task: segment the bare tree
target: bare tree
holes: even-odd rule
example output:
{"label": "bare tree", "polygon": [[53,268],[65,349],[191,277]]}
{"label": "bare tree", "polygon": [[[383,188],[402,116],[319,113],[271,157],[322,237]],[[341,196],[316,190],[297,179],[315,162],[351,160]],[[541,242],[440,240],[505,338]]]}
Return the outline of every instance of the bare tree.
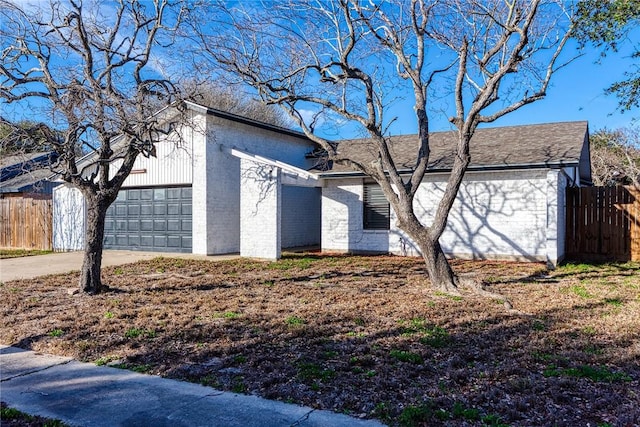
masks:
{"label": "bare tree", "polygon": [[38,123],[27,121],[13,122],[0,116],[0,155],[5,156],[17,153],[27,153],[49,151],[53,151],[53,147],[50,141],[60,141],[59,134],[44,123]]}
{"label": "bare tree", "polygon": [[238,85],[232,86],[225,85],[215,80],[199,81],[192,78],[179,84],[182,95],[185,99],[190,100],[198,104],[273,125],[283,127],[291,126],[291,121],[287,115],[280,109],[273,105],[265,105],[256,95],[252,95],[241,89]]}
{"label": "bare tree", "polygon": [[[149,107],[160,99],[166,106],[174,100],[175,88],[153,68],[153,52],[162,44],[171,43],[170,35],[182,14],[181,5],[162,0],[139,2],[132,0],[110,3],[75,0],[60,2],[52,0],[35,8],[2,1],[0,5],[1,36],[3,49],[0,65],[0,97],[5,101],[31,110],[58,131],[62,139],[49,141],[60,157],[55,169],[63,180],[78,188],[85,197],[87,209],[85,251],[79,286],[85,292],[96,295],[102,288],[100,273],[106,212],[131,170],[138,155],[154,156],[154,144],[167,129],[160,116],[152,116]],[[85,157],[80,159],[78,147]]]}
{"label": "bare tree", "polygon": [[[281,106],[313,141],[323,147],[329,160],[350,165],[378,182],[396,214],[398,227],[414,240],[423,256],[433,287],[449,292],[458,292],[458,282],[440,246],[439,239],[446,227],[447,219],[470,161],[469,144],[478,125],[491,122],[545,96],[552,75],[568,61],[560,62],[559,57],[570,35],[571,18],[562,1],[538,0],[451,0],[429,1],[424,0],[371,2],[362,0],[336,0],[332,1],[293,1],[229,8],[213,27],[228,29],[222,38],[210,32],[210,22],[196,26],[203,54],[256,89],[265,102]],[[414,198],[429,166],[429,116],[443,113],[445,96],[453,107],[447,111],[458,135],[454,161],[445,190],[430,224],[421,223],[414,213]],[[394,162],[389,143],[389,127],[395,119],[389,112],[399,96],[413,100],[413,119],[419,129],[415,139],[415,161],[408,172]],[[368,152],[364,153],[330,141],[321,127],[329,121],[354,128],[369,139]]]}
{"label": "bare tree", "polygon": [[595,185],[600,186],[633,185],[640,189],[640,127],[614,130],[602,129],[593,133],[590,137],[592,176]]}

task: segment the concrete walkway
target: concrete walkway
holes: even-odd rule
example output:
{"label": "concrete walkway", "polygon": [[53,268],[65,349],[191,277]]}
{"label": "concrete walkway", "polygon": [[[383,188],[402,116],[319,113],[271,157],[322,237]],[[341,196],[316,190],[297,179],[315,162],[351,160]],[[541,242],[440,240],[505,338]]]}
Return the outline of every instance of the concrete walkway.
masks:
{"label": "concrete walkway", "polygon": [[[84,252],[79,250],[74,252],[61,252],[42,255],[13,258],[0,259],[0,283],[19,279],[28,279],[45,275],[64,273],[81,270]],[[235,258],[239,255],[230,255],[210,256],[179,253],[148,252],[120,250],[103,250],[102,267],[125,264],[158,257],[215,260],[221,260]]]}
{"label": "concrete walkway", "polygon": [[78,362],[68,358],[40,354],[12,347],[0,346],[0,380],[1,400],[9,406],[29,414],[58,419],[72,426],[161,426],[274,427],[296,426],[303,427],[320,426],[343,427],[349,426],[376,427],[383,425],[376,421],[356,419],[345,415],[264,399],[254,396],[234,394],[195,384],[135,373],[130,371]]}

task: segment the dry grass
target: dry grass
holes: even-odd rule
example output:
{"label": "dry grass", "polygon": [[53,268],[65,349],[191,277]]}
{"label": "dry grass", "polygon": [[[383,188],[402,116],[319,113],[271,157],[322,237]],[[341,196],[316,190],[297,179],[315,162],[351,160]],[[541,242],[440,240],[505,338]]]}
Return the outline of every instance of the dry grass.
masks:
{"label": "dry grass", "polygon": [[0,248],[0,259],[4,259],[21,257],[42,255],[51,253],[54,251],[48,250],[21,249]]}
{"label": "dry grass", "polygon": [[412,258],[291,255],[276,263],[240,260],[215,263],[161,258],[103,270],[103,277],[111,289],[100,296],[69,295],[67,289],[75,286],[77,275],[62,275],[5,283],[0,288],[2,301],[0,343],[206,384],[232,391],[253,394],[381,420],[392,425],[640,425],[640,268],[639,264],[571,265],[549,272],[541,264],[493,262],[453,262],[455,271],[480,276],[492,291],[506,295],[521,314],[505,311],[502,302],[470,294],[460,298],[432,292],[420,261]]}

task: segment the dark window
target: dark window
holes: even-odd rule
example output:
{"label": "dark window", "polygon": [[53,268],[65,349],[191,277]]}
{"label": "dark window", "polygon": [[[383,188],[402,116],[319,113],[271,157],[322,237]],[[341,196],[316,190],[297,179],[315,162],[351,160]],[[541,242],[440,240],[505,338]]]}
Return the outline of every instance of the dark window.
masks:
{"label": "dark window", "polygon": [[379,185],[375,183],[365,183],[364,186],[363,221],[364,229],[375,230],[388,230],[390,227],[390,211],[389,204]]}

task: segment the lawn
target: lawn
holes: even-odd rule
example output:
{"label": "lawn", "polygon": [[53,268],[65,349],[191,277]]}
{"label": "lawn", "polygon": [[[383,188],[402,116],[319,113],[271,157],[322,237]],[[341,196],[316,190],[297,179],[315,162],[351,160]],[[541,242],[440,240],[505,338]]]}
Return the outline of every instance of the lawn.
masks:
{"label": "lawn", "polygon": [[54,252],[50,250],[19,249],[11,249],[5,248],[0,250],[0,259],[16,258],[18,257],[33,256],[47,254]]}
{"label": "lawn", "polygon": [[77,273],[4,283],[1,287],[0,343],[204,384],[240,393],[247,393],[380,420],[391,425],[586,425],[640,425],[640,264],[567,265],[549,272],[542,264],[480,261],[453,261],[455,271],[484,281],[490,291],[504,294],[515,308],[508,311],[502,301],[467,292],[461,297],[431,291],[420,259],[393,257],[320,256],[290,255],[275,263],[243,259],[219,262],[161,258],[102,270],[110,291],[95,297],[68,293],[78,281]]}

